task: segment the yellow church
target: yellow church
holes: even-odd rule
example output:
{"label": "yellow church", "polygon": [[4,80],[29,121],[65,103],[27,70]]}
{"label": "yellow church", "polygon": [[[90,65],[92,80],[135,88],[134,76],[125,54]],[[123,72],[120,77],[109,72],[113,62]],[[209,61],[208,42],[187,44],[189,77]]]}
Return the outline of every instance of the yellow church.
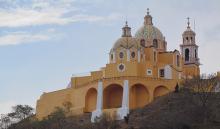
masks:
{"label": "yellow church", "polygon": [[131,30],[126,21],[125,25],[122,29],[122,36],[115,42],[110,50],[109,57],[109,63],[104,67],[97,71],[92,71],[89,76],[80,76],[71,78],[71,82],[69,87],[56,91],[42,94],[40,98],[37,102],[36,111],[36,115],[39,120],[46,117],[55,110],[55,107],[62,107],[64,102],[69,102],[73,105],[70,109],[72,115],[79,115],[85,113],[91,113],[91,120],[93,123],[95,119],[99,117],[104,113],[116,116],[118,120],[122,119],[129,114],[129,110],[142,107],[152,102],[156,98],[174,90],[176,85],[184,78],[200,74],[198,51],[198,46],[196,45],[195,32],[190,27],[189,18],[187,27],[182,36],[182,44],[180,44],[180,50],[167,51],[167,43],[164,36],[159,29],[154,26],[152,20],[152,16],[150,15],[148,9],[147,14],[144,18],[144,23],[132,37]]}

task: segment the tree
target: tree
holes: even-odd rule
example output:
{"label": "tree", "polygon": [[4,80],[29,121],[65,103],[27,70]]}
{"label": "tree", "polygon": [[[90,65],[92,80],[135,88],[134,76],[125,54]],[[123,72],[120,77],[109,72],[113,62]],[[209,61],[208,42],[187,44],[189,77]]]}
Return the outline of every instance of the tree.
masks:
{"label": "tree", "polygon": [[9,113],[8,116],[14,119],[23,120],[32,115],[33,115],[33,113],[34,109],[28,105],[17,105],[13,107],[12,106],[13,112]]}
{"label": "tree", "polygon": [[216,87],[219,81],[219,79],[216,75],[212,74],[213,75],[205,75],[193,77],[192,79],[186,79],[183,83],[184,88],[185,88],[189,89],[190,92],[188,93],[192,93],[191,96],[194,97],[190,99],[195,99],[194,103],[197,105],[197,111],[200,118],[203,118],[203,124],[206,125],[207,123],[208,115],[211,114],[211,109],[209,108],[212,103],[212,100],[214,100],[215,92]]}
{"label": "tree", "polygon": [[48,116],[47,121],[50,126],[50,128],[52,128],[57,129],[55,128],[59,129],[63,129],[63,128],[65,125],[65,117],[66,119],[65,114],[65,112],[63,108],[57,107],[56,107],[54,112],[53,112]]}
{"label": "tree", "polygon": [[119,129],[120,127],[116,120],[116,115],[111,116],[108,114],[103,114],[102,116],[97,119],[93,126],[94,126],[94,129]]}
{"label": "tree", "polygon": [[196,76],[191,79],[187,79],[183,82],[183,86],[186,88],[187,88],[192,92],[194,93],[199,97],[200,103],[202,106],[207,106],[208,101],[214,92],[216,86],[217,86],[219,79],[216,75],[204,75],[200,76]]}
{"label": "tree", "polygon": [[7,115],[3,115],[2,113],[0,121],[1,125],[0,123],[1,127],[0,125],[1,129],[7,129],[11,123],[11,120],[9,116]]}

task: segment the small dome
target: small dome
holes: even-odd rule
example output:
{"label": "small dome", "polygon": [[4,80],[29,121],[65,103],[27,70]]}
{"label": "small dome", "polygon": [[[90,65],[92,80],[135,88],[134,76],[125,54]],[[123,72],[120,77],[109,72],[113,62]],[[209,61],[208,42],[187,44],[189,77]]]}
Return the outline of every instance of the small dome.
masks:
{"label": "small dome", "polygon": [[190,27],[186,27],[188,28],[183,32],[183,35],[192,35],[190,34],[195,35],[195,33]]}
{"label": "small dome", "polygon": [[159,29],[154,26],[150,24],[146,24],[144,25],[136,32],[135,37],[138,39],[146,39],[144,40],[152,39],[150,40],[157,39],[162,41],[164,40],[164,36],[163,35],[160,31]]}
{"label": "small dome", "polygon": [[115,43],[113,47],[113,51],[114,50],[118,48],[129,48],[136,47],[140,46],[136,39],[131,37],[122,37],[118,39]]}

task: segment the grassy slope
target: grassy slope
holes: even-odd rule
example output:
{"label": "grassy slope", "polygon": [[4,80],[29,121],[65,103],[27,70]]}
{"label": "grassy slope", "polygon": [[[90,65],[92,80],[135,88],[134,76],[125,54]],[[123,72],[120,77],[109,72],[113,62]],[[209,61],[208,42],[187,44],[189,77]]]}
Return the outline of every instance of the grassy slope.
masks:
{"label": "grassy slope", "polygon": [[101,122],[94,124],[90,124],[90,115],[87,114],[83,116],[63,118],[56,117],[46,121],[38,122],[27,122],[19,123],[11,129],[23,129],[27,128],[32,129],[60,129],[62,126],[62,129],[204,129],[220,129],[220,95],[218,94],[212,95],[209,99],[206,107],[201,106],[200,100],[198,95],[190,93],[182,89],[179,93],[171,93],[167,95],[158,98],[153,102],[143,108],[134,110],[130,112],[128,124],[125,123],[125,121],[111,121],[101,120]]}

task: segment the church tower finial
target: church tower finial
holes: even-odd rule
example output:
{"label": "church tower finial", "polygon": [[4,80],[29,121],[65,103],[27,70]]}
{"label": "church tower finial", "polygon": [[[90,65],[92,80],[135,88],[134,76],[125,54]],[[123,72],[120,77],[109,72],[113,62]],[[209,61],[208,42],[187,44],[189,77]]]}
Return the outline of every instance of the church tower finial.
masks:
{"label": "church tower finial", "polygon": [[123,37],[131,37],[131,29],[128,25],[128,23],[126,19],[125,25],[122,29],[122,33],[123,31],[122,36]]}
{"label": "church tower finial", "polygon": [[147,8],[147,15],[150,15],[149,8]]}

